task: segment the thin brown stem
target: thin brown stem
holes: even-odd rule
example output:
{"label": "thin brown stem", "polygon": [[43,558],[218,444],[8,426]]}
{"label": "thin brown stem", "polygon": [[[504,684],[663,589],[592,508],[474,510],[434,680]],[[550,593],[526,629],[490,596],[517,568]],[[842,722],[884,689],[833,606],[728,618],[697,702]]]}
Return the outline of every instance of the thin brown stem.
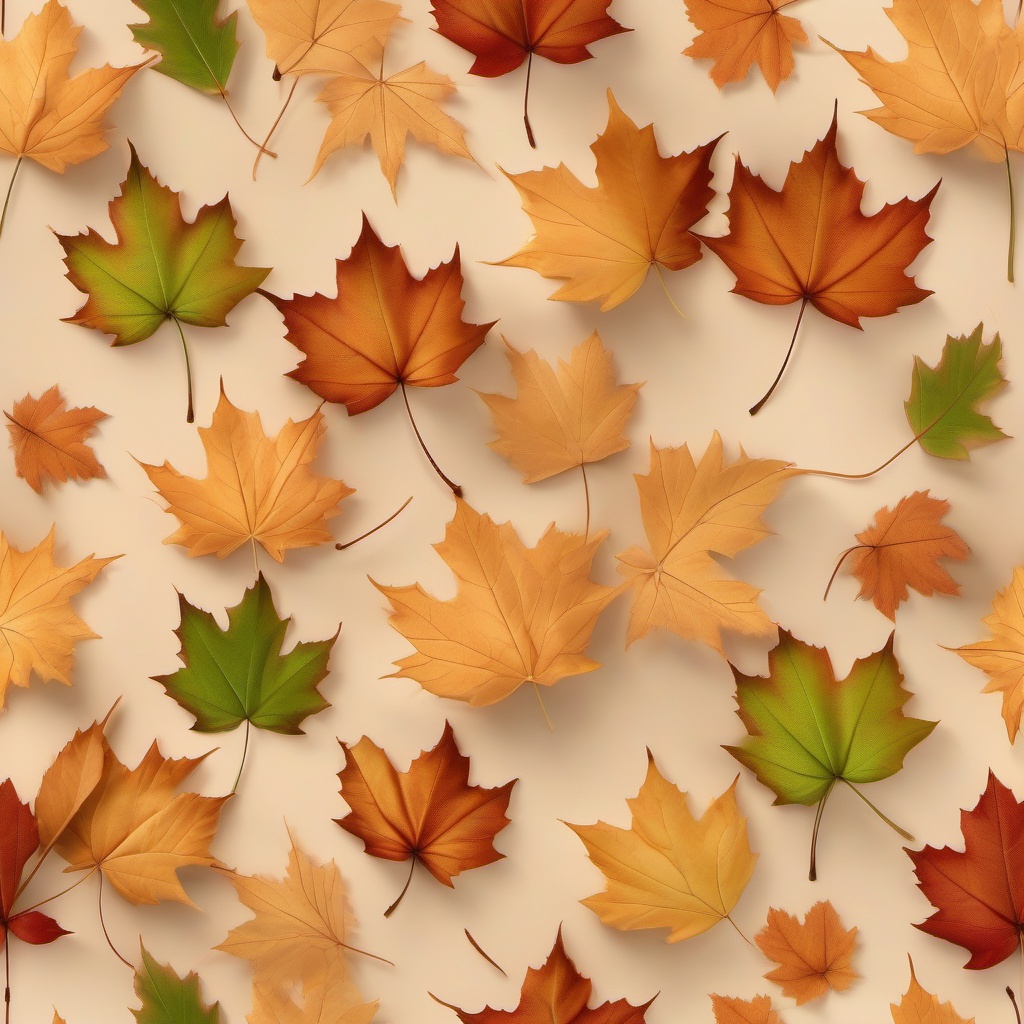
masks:
{"label": "thin brown stem", "polygon": [[552,733],[556,730],[544,704],[539,686],[535,681],[531,681],[533,686],[534,691],[542,713],[548,728]]}
{"label": "thin brown stem", "polygon": [[793,351],[804,313],[809,299],[805,296],[802,301],[789,347],[784,360],[775,379],[764,396],[747,411],[751,416],[756,415],[769,399],[780,382],[785,371]]}
{"label": "thin brown stem", "polygon": [[[1019,0],[1018,6],[1015,18],[1015,22],[1019,23],[1021,17],[1022,9],[1024,9],[1024,0]],[[1024,950],[1024,947],[1021,949]],[[1021,954],[1024,955],[1024,953]]]}
{"label": "thin brown stem", "polygon": [[386,519],[366,532],[347,542],[335,544],[336,550],[344,550],[354,545],[382,529],[394,520],[412,502],[413,498],[411,495],[402,505],[402,506]]}
{"label": "thin brown stem", "polygon": [[854,786],[844,779],[849,788],[874,811],[876,815],[905,840],[909,842],[914,842],[916,837],[898,825],[887,816]]}
{"label": "thin brown stem", "polygon": [[254,579],[259,577],[258,553],[255,535],[250,540],[253,562],[254,570]]}
{"label": "thin brown stem", "polygon": [[411,856],[410,869],[404,886],[396,899],[387,909],[384,913],[385,918],[389,918],[397,908],[401,902],[409,888],[418,858],[415,852]]}
{"label": "thin brown stem", "polygon": [[[1009,203],[1009,232],[1007,274],[1007,279],[1009,283],[1014,283],[1015,235],[1015,224],[1016,220],[1015,207],[1015,198],[1009,152],[1008,147],[1005,152],[1005,162],[1007,179]],[[1018,18],[1020,12],[1018,8]]]}
{"label": "thin brown stem", "polygon": [[23,914],[33,911],[40,907],[57,899],[76,888],[90,878],[97,869],[95,866],[76,881],[59,892],[51,896],[37,902],[28,907],[17,912]]}
{"label": "thin brown stem", "polygon": [[463,492],[461,487],[453,482],[440,468],[427,448],[415,421],[408,398],[406,386],[404,381],[399,381],[409,419],[421,448],[435,471],[456,497],[461,497]]}
{"label": "thin brown stem", "polygon": [[845,550],[839,557],[825,589],[822,600],[827,600],[831,587],[843,563],[848,556],[855,551],[870,547],[873,545],[861,544],[850,547]]}
{"label": "thin brown stem", "polygon": [[468,929],[464,929],[464,933],[467,939],[477,953],[504,976],[507,977],[507,973],[504,970],[492,957],[487,954],[471,934]]}
{"label": "thin brown stem", "polygon": [[1013,989],[1009,986],[1006,986],[1005,990],[1006,994],[1010,1000],[1016,1017],[1016,1024],[1021,1024],[1021,1015]]}
{"label": "thin brown stem", "polygon": [[134,972],[135,968],[116,948],[113,944],[109,935],[105,922],[102,903],[103,887],[103,876],[101,872],[99,877],[98,896],[98,910],[102,931],[108,945],[120,961],[131,970]]}
{"label": "thin brown stem", "polygon": [[252,180],[256,181],[258,167],[264,153],[269,151],[265,148],[278,127],[284,115],[290,104],[296,90],[298,83],[298,77],[294,77],[290,90],[279,113],[270,128],[266,136],[254,161],[252,169]]}
{"label": "thin brown stem", "polygon": [[5,1024],[10,1024],[11,1002],[10,971],[10,947],[11,943],[8,936],[4,944],[5,968]]}
{"label": "thin brown stem", "polygon": [[524,96],[524,124],[529,144],[531,148],[536,149],[536,143],[529,116],[528,108],[529,104],[529,95],[531,79],[533,54],[532,48],[528,53],[527,63],[526,80]]}
{"label": "thin brown stem", "polygon": [[690,319],[686,313],[678,306],[668,289],[660,263],[654,262],[654,267],[661,286],[671,306],[680,317],[686,320]]}
{"label": "thin brown stem", "polygon": [[753,946],[753,942],[746,936],[731,917],[730,915],[726,914],[725,917],[737,933],[748,945]]}
{"label": "thin brown stem", "polygon": [[810,850],[808,880],[815,881],[817,877],[816,866],[816,846],[821,820],[826,803],[835,785],[835,779],[833,779],[818,803],[812,831]]}
{"label": "thin brown stem", "polygon": [[[0,213],[0,237],[2,234],[15,181],[23,161],[24,157],[19,157],[16,162],[12,173],[2,209]],[[1,35],[3,30],[0,30]]]}
{"label": "thin brown stem", "polygon": [[585,464],[581,462],[580,467],[582,475],[585,499],[586,510],[585,529],[584,541],[586,541],[589,535],[589,530],[591,514],[591,509],[590,496]]}
{"label": "thin brown stem", "polygon": [[345,949],[351,952],[356,953],[386,964],[393,967],[395,966],[394,962],[380,956],[350,945],[344,943],[340,943],[341,948]]}
{"label": "thin brown stem", "polygon": [[265,153],[272,158],[276,158],[278,154],[266,149],[245,130],[238,118],[230,102],[225,89],[218,84],[218,89],[228,111],[238,128],[246,139],[259,149],[261,155]]}
{"label": "thin brown stem", "polygon": [[232,787],[229,793],[233,794],[236,792],[246,760],[250,737],[251,723],[249,719],[245,720],[245,733],[242,753],[237,773]]}
{"label": "thin brown stem", "polygon": [[5,0],[0,0],[0,35],[5,35],[6,7]]}
{"label": "thin brown stem", "polygon": [[171,317],[178,330],[184,355],[187,384],[187,408],[186,423],[194,423],[193,382],[189,352],[181,323],[177,317]]}

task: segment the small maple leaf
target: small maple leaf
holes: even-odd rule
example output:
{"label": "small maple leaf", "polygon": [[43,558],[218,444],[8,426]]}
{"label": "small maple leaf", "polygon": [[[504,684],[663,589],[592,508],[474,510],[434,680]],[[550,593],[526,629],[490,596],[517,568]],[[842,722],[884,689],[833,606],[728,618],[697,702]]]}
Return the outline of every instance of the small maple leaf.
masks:
{"label": "small maple leaf", "polygon": [[703,457],[697,464],[687,447],[660,449],[651,444],[651,473],[634,475],[650,552],[635,546],[616,556],[619,562],[618,571],[630,581],[634,595],[627,635],[627,645],[648,634],[653,627],[667,628],[686,638],[699,639],[723,654],[722,631],[729,628],[754,637],[770,635],[775,627],[756,602],[759,591],[748,584],[727,578],[712,553],[732,557],[771,534],[759,517],[795,471],[782,461],[751,459],[742,450],[734,463],[724,463],[722,437],[716,431]]}
{"label": "small maple leaf", "polygon": [[921,986],[916,977],[912,961],[909,956],[911,980],[908,990],[899,1004],[889,1004],[894,1024],[974,1024],[974,1018],[968,1020],[960,1016],[949,1002],[941,1003],[935,995],[928,992]]}
{"label": "small maple leaf", "polygon": [[141,949],[141,966],[136,970],[134,986],[136,994],[142,1003],[141,1008],[131,1010],[138,1024],[220,1024],[220,1004],[207,1005],[202,999],[199,986],[199,978],[195,972],[189,972],[183,979],[168,965],[158,963],[143,945]]}
{"label": "small maple leaf", "polygon": [[845,929],[830,901],[819,901],[810,908],[802,922],[787,912],[773,908],[769,908],[766,926],[755,936],[755,941],[766,957],[781,965],[763,976],[781,986],[784,995],[795,998],[797,1006],[819,998],[831,991],[844,991],[860,976],[850,967],[858,928]]}
{"label": "small maple leaf", "polygon": [[[466,870],[483,866],[505,857],[494,849],[493,839],[509,822],[506,812],[515,780],[493,789],[468,785],[470,762],[458,749],[451,726],[446,722],[441,738],[430,751],[424,751],[412,761],[407,772],[399,773],[381,748],[365,737],[351,747],[339,740],[347,761],[339,776],[342,798],[349,804],[350,812],[335,823],[363,841],[367,854],[393,861],[412,860],[409,879],[418,860],[438,881],[452,888],[452,877]],[[402,899],[401,895],[384,915],[388,917]]]}
{"label": "small maple leaf", "polygon": [[442,109],[441,102],[455,91],[455,85],[448,76],[432,71],[422,62],[386,78],[366,72],[334,76],[317,98],[326,104],[332,118],[317,156],[312,175],[317,174],[330,154],[344,147],[361,143],[369,137],[396,201],[398,172],[404,161],[406,139],[410,135],[418,141],[433,146],[444,154],[474,160],[464,142],[464,127]]}
{"label": "small maple leaf", "polygon": [[58,567],[54,561],[55,530],[52,526],[47,536],[31,550],[21,551],[11,545],[0,530],[0,636],[4,641],[0,648],[0,709],[4,705],[9,684],[27,687],[33,672],[44,682],[54,680],[70,686],[74,643],[79,640],[99,638],[71,608],[70,599],[92,582],[103,567],[121,555],[95,559],[91,554],[71,567]]}
{"label": "small maple leaf", "polygon": [[88,438],[95,432],[97,423],[109,415],[92,406],[67,408],[66,400],[57,385],[52,385],[37,399],[28,394],[14,404],[12,412],[4,414],[9,421],[7,428],[11,436],[11,447],[14,451],[16,475],[24,479],[40,495],[46,482],[63,483],[70,479],[81,480],[106,477],[106,472],[87,443]]}
{"label": "small maple leaf", "polygon": [[610,355],[596,332],[572,351],[569,363],[559,360],[557,371],[532,350],[522,353],[505,340],[507,357],[518,389],[515,397],[478,392],[491,412],[499,439],[488,444],[524,475],[524,482],[533,483],[607,457],[630,446],[628,438],[621,436],[642,383],[617,384]]}
{"label": "small maple leaf", "polygon": [[965,847],[964,851],[926,846],[920,852],[904,848],[914,865],[921,890],[937,911],[915,927],[966,949],[971,954],[966,969],[982,970],[1000,963],[1017,951],[1024,928],[1024,878],[1021,851],[1024,846],[1024,805],[1016,800],[1012,792],[989,770],[986,788],[973,810],[961,810],[960,818]]}
{"label": "small maple leaf", "polygon": [[675,942],[701,934],[730,915],[751,876],[758,856],[749,849],[745,818],[740,815],[735,794],[738,777],[726,791],[712,801],[700,819],[694,817],[687,807],[687,796],[660,774],[649,749],[647,775],[636,797],[626,800],[633,818],[629,830],[599,822],[588,826],[565,823],[582,839],[591,860],[606,876],[606,890],[580,901],[596,913],[604,924],[623,930],[669,928],[666,942]]}
{"label": "small maple leaf", "polygon": [[807,43],[807,36],[799,21],[779,12],[797,0],[686,0],[687,14],[692,24],[702,32],[683,53],[696,59],[711,58],[714,62],[708,74],[720,89],[728,83],[745,79],[755,61],[771,89],[774,93],[781,82],[791,75],[794,65],[792,45]]}
{"label": "small maple leaf", "polygon": [[253,1013],[246,1018],[249,1024],[369,1024],[378,1009],[378,1000],[366,1004],[351,978],[344,976],[330,978],[324,985],[304,986],[301,1006],[279,987],[270,987],[258,983],[253,985]]}
{"label": "small maple leaf", "polygon": [[771,998],[760,994],[749,1001],[733,997],[725,997],[715,994],[710,995],[716,1024],[782,1024],[781,1016],[773,1009]]}
{"label": "small maple leaf", "polygon": [[431,693],[481,706],[494,703],[508,696],[524,683],[549,686],[566,676],[592,671],[600,665],[584,654],[599,615],[620,591],[589,579],[593,558],[607,531],[585,541],[580,535],[561,532],[551,525],[534,548],[526,548],[509,522],[499,525],[458,498],[455,515],[447,527],[444,541],[433,546],[455,575],[460,587],[454,599],[438,600],[418,586],[387,586],[371,581],[388,599],[392,608],[390,624],[416,647],[418,652],[394,663],[400,668],[392,677],[413,678]]}
{"label": "small maple leaf", "polygon": [[523,248],[497,265],[531,268],[545,277],[569,279],[549,298],[575,302],[600,301],[603,312],[628,299],[642,284],[652,266],[680,271],[701,259],[700,244],[689,229],[706,214],[712,196],[710,163],[718,138],[688,153],[662,157],[651,124],[640,129],[619,107],[609,89],[609,120],[606,129],[590,147],[596,158],[597,187],[586,187],[564,166],[506,175],[521,193],[524,209],[534,223],[535,235]]}
{"label": "small maple leaf", "polygon": [[929,597],[936,592],[952,595],[959,595],[959,585],[937,561],[941,558],[966,559],[971,551],[956,531],[940,522],[950,509],[949,502],[931,497],[928,491],[917,491],[899,501],[891,512],[887,505],[876,512],[874,523],[866,530],[856,535],[859,545],[850,548],[840,556],[840,563],[851,554],[850,571],[862,584],[857,598],[871,599],[879,611],[895,622],[895,610],[908,596],[908,586]]}
{"label": "small maple leaf", "polygon": [[319,545],[332,539],[326,520],[340,513],[337,505],[354,491],[340,481],[315,475],[308,467],[313,460],[326,429],[321,411],[297,423],[289,418],[274,439],[263,432],[259,414],[238,409],[228,400],[222,385],[218,404],[209,427],[197,429],[207,456],[208,474],[204,480],[185,476],[168,463],[158,466],[140,463],[154,485],[182,525],[163,542],[186,546],[191,557],[214,553],[221,559],[247,542],[259,542],[274,559],[281,562],[287,549]]}
{"label": "small maple leaf", "polygon": [[528,968],[522,987],[518,1006],[512,1010],[498,1010],[487,1007],[477,1012],[469,1012],[438,1000],[456,1012],[463,1024],[535,1024],[541,1020],[555,1024],[644,1024],[646,1012],[656,996],[641,1005],[634,1005],[623,999],[605,1002],[593,1008],[588,1007],[593,987],[592,982],[578,973],[574,962],[566,955],[560,926],[551,952],[541,968]]}
{"label": "small maple leaf", "polygon": [[104,139],[103,117],[130,78],[145,64],[113,69],[110,65],[88,70],[72,78],[67,73],[78,48],[77,39],[82,29],[74,25],[68,11],[56,0],[47,0],[39,14],[29,14],[17,35],[11,40],[0,39],[0,150],[20,158],[27,156],[55,172],[63,173],[67,165],[80,163],[104,151],[109,146]]}
{"label": "small maple leaf", "polygon": [[[821,810],[839,780],[850,786],[886,779],[902,769],[904,756],[928,735],[937,723],[904,716],[902,707],[913,695],[903,687],[903,675],[893,653],[893,633],[883,649],[855,661],[845,680],[837,680],[827,651],[804,643],[780,628],[778,645],[770,652],[767,677],[746,676],[733,667],[737,688],[738,715],[750,734],[741,746],[724,747],[776,794],[775,805],[796,803],[809,806],[818,802],[819,812],[812,837],[810,879],[815,880],[815,845]],[[891,821],[883,819],[906,837]]]}

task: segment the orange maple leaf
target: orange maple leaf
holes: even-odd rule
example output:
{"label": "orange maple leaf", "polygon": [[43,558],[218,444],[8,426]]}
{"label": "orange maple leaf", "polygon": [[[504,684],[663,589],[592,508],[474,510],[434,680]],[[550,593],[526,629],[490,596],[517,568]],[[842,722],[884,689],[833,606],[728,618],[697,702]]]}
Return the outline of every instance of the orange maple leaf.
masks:
{"label": "orange maple leaf", "polygon": [[97,423],[108,415],[93,406],[67,409],[66,401],[57,385],[52,385],[37,399],[28,394],[13,405],[12,413],[3,412],[9,421],[7,426],[11,436],[11,446],[14,451],[16,472],[38,493],[42,493],[44,483],[50,480],[61,484],[69,479],[80,480],[105,477],[106,473],[86,441],[94,433]]}
{"label": "orange maple leaf", "polygon": [[937,592],[952,595],[959,595],[959,585],[937,561],[941,558],[966,559],[971,552],[958,533],[940,522],[950,509],[949,502],[931,497],[928,491],[918,491],[900,500],[891,512],[887,505],[876,512],[873,526],[856,535],[859,545],[850,548],[840,556],[836,571],[848,555],[852,555],[850,571],[862,584],[857,598],[871,599],[878,610],[895,622],[895,610],[908,596],[908,586],[927,596]]}
{"label": "orange maple leaf", "polygon": [[714,62],[709,75],[720,89],[727,83],[744,79],[753,63],[757,63],[769,87],[774,93],[781,82],[789,77],[794,67],[792,48],[794,43],[803,44],[807,42],[807,36],[799,21],[778,12],[797,0],[686,0],[687,13],[690,21],[701,33],[683,53],[696,59],[711,58]]}
{"label": "orange maple leaf", "polygon": [[912,961],[908,955],[910,967],[910,984],[899,1004],[889,1004],[894,1024],[974,1024],[974,1018],[966,1019],[960,1016],[949,1002],[941,1003],[937,997],[923,988],[917,980]]}
{"label": "orange maple leaf", "polygon": [[229,401],[222,387],[210,427],[198,429],[207,456],[208,474],[204,480],[185,476],[165,461],[162,466],[140,464],[169,506],[165,511],[178,517],[181,526],[163,542],[184,545],[192,557],[213,553],[221,559],[249,541],[254,549],[257,541],[280,563],[287,549],[319,545],[332,539],[326,520],[339,514],[338,503],[354,491],[341,481],[320,477],[309,470],[326,428],[320,411],[297,423],[289,419],[273,440],[263,432],[259,413],[240,410]]}
{"label": "orange maple leaf", "polygon": [[750,1000],[728,997],[712,994],[711,998],[716,1024],[782,1024],[781,1016],[774,1010],[770,996],[759,995]]}
{"label": "orange maple leaf", "polygon": [[846,990],[859,975],[850,967],[858,928],[845,929],[830,901],[819,901],[809,909],[803,923],[785,911],[770,908],[766,926],[754,937],[765,956],[781,965],[763,976],[781,986],[783,994],[795,998],[798,1005],[822,997],[830,991]]}
{"label": "orange maple leaf", "polygon": [[701,259],[700,244],[689,229],[706,214],[712,196],[710,163],[718,138],[688,153],[662,157],[651,124],[641,129],[621,111],[609,89],[609,121],[606,129],[591,146],[596,159],[597,188],[585,186],[564,165],[516,174],[506,174],[520,192],[524,209],[534,223],[535,236],[520,250],[497,265],[526,267],[548,278],[569,279],[550,298],[576,302],[600,301],[603,312],[625,301],[640,287],[652,266],[680,271]]}
{"label": "orange maple leaf", "polygon": [[[341,794],[351,811],[335,823],[363,841],[367,854],[393,861],[411,860],[409,880],[418,860],[438,881],[452,888],[452,877],[466,870],[489,864],[505,857],[494,849],[493,837],[509,823],[506,812],[515,780],[492,789],[468,785],[470,759],[459,752],[451,726],[447,723],[436,746],[413,759],[407,772],[399,773],[381,748],[365,737],[352,747],[340,741],[347,763],[339,775]],[[390,916],[407,889],[409,883],[385,914]]]}

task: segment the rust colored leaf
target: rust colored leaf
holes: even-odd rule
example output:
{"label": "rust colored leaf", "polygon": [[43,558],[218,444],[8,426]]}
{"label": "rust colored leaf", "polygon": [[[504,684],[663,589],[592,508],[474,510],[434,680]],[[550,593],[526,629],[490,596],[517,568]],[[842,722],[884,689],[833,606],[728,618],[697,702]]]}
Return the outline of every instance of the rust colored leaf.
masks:
{"label": "rust colored leaf", "polygon": [[759,995],[750,1000],[728,997],[712,994],[711,998],[716,1024],[783,1024],[781,1017],[773,1008],[771,998],[764,995]]}
{"label": "rust colored leaf", "polygon": [[910,967],[910,986],[899,1004],[889,1004],[894,1024],[974,1024],[974,1018],[968,1020],[960,1016],[949,1002],[941,1003],[935,995],[926,991],[917,980],[912,961],[908,955]]}

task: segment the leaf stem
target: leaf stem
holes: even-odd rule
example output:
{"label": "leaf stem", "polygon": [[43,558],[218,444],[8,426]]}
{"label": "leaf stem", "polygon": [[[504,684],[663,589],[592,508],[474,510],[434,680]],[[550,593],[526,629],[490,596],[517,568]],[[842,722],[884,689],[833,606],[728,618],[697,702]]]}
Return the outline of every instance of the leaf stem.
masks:
{"label": "leaf stem", "polygon": [[836,783],[836,779],[834,777],[818,803],[812,830],[810,850],[808,880],[813,881],[817,880],[816,863],[816,846],[821,820],[826,803]]}
{"label": "leaf stem", "polygon": [[855,551],[871,547],[873,545],[863,544],[852,546],[844,551],[839,557],[825,589],[822,600],[827,600],[831,587],[843,563],[848,556]]}
{"label": "leaf stem", "polygon": [[86,881],[98,868],[95,866],[69,886],[54,895],[51,896],[37,902],[28,907],[18,911],[20,913],[27,913],[36,909],[59,898],[77,887]]}
{"label": "leaf stem", "polygon": [[242,755],[236,776],[230,792],[232,794],[236,793],[237,789],[246,760],[246,757],[249,744],[251,723],[248,717],[245,722],[245,731]]}
{"label": "leaf stem", "polygon": [[464,928],[464,934],[471,945],[479,954],[484,959],[504,976],[507,977],[507,973],[504,970],[492,957],[487,954],[471,934],[467,928]]}
{"label": "leaf stem", "polygon": [[1017,1024],[1021,1024],[1021,1016],[1020,1012],[1013,989],[1009,986],[1006,986],[1005,991],[1014,1009]]}
{"label": "leaf stem", "polygon": [[417,855],[414,851],[411,857],[410,869],[405,884],[397,898],[387,909],[384,913],[384,918],[389,918],[399,905],[404,897],[409,888],[413,875],[414,870],[418,859]]}
{"label": "leaf stem", "polygon": [[682,311],[673,298],[667,287],[667,284],[664,278],[660,263],[654,260],[653,264],[662,288],[672,307],[679,316],[686,320],[690,319],[688,315]]}
{"label": "leaf stem", "polygon": [[908,842],[915,842],[915,837],[910,833],[898,825],[887,816],[867,798],[853,785],[844,779],[849,788],[857,795],[874,811],[877,816],[894,830],[899,835]]}
{"label": "leaf stem", "polygon": [[187,408],[186,423],[194,423],[193,385],[190,358],[185,336],[180,322],[176,317],[170,316],[178,330],[184,354],[187,383]]}
{"label": "leaf stem", "polygon": [[582,475],[585,499],[586,509],[585,530],[584,541],[588,539],[590,525],[591,511],[590,496],[585,464],[581,462],[580,467]]}
{"label": "leaf stem", "polygon": [[764,396],[747,411],[751,416],[756,415],[769,399],[780,382],[792,354],[802,320],[809,299],[805,295],[802,301],[789,347],[784,360],[775,379]]}
{"label": "leaf stem", "polygon": [[253,561],[254,569],[254,579],[259,577],[258,553],[255,536],[251,536],[250,541]]}
{"label": "leaf stem", "polygon": [[293,79],[291,88],[286,98],[282,107],[267,134],[254,161],[252,169],[252,180],[255,181],[257,177],[257,172],[259,164],[265,152],[269,152],[266,147],[279,125],[292,100],[298,84],[298,77]]}
{"label": "leaf stem", "polygon": [[[1007,279],[1010,284],[1014,282],[1015,232],[1015,223],[1016,219],[1015,208],[1015,198],[1009,152],[1008,147],[1005,151],[1005,162],[1007,179],[1009,203],[1009,235],[1007,265]],[[1018,9],[1018,17],[1021,10]]]}
{"label": "leaf stem", "polygon": [[531,680],[534,691],[542,713],[546,723],[550,731],[554,732],[555,728],[543,701],[539,686],[536,682]]}
{"label": "leaf stem", "polygon": [[440,468],[427,448],[424,442],[414,418],[408,398],[406,386],[404,381],[400,381],[400,386],[410,422],[421,448],[435,471],[456,497],[461,497],[463,493],[461,487],[453,482]]}
{"label": "leaf stem", "polygon": [[226,106],[228,111],[238,128],[248,141],[258,148],[261,156],[264,152],[272,158],[277,158],[276,153],[266,149],[245,130],[238,118],[230,102],[225,88],[218,83],[218,88],[220,95]]}
{"label": "leaf stem", "polygon": [[103,876],[101,871],[99,878],[98,895],[98,910],[102,931],[108,945],[120,961],[131,970],[134,972],[135,968],[116,948],[113,944],[108,933],[103,913],[102,901],[103,891]]}
{"label": "leaf stem", "polygon": [[528,54],[527,63],[526,80],[524,96],[524,124],[529,144],[531,148],[536,149],[536,143],[529,116],[528,108],[533,56],[533,50],[531,49]]}
{"label": "leaf stem", "polygon": [[724,917],[730,924],[741,938],[749,945],[753,947],[753,943],[742,931],[728,913]]}
{"label": "leaf stem", "polygon": [[335,544],[336,550],[344,550],[354,545],[385,527],[395,519],[412,502],[413,498],[411,495],[399,508],[386,519],[369,530],[349,541]]}
{"label": "leaf stem", "polygon": [[4,944],[5,968],[5,1024],[10,1024],[11,1000],[10,973],[10,937],[6,935],[6,940]]}
{"label": "leaf stem", "polygon": [[[0,236],[2,236],[3,228],[5,223],[12,192],[17,175],[23,161],[24,157],[20,156],[17,160],[14,167],[6,194],[2,210],[0,213]],[[0,29],[0,34],[2,34],[2,29]]]}

